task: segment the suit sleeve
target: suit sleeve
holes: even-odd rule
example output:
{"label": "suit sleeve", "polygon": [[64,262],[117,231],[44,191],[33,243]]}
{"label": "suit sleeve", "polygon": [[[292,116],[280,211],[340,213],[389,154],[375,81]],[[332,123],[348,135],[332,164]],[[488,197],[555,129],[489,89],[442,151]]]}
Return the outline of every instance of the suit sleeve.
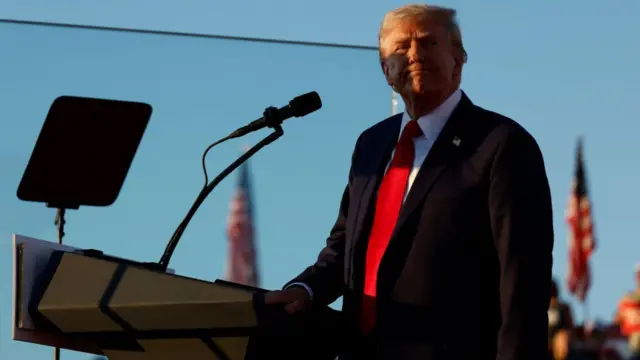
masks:
{"label": "suit sleeve", "polygon": [[353,165],[355,161],[361,136],[356,143],[352,158],[348,182],[343,192],[339,208],[337,219],[326,241],[326,245],[321,251],[315,263],[306,269],[294,279],[288,283],[285,287],[298,283],[302,283],[311,291],[315,305],[327,305],[335,301],[342,295],[344,288],[344,283],[343,279],[345,255],[346,237],[346,228],[348,212],[350,201],[350,188],[353,177]]}
{"label": "suit sleeve", "polygon": [[497,360],[506,360],[545,359],[547,352],[548,310],[551,290],[552,270],[552,252],[554,240],[551,195],[542,155],[534,138],[523,129],[519,128],[508,133],[497,150],[492,164],[489,188],[489,203],[492,232],[500,265],[500,278],[499,282],[500,294],[501,324],[499,332]]}

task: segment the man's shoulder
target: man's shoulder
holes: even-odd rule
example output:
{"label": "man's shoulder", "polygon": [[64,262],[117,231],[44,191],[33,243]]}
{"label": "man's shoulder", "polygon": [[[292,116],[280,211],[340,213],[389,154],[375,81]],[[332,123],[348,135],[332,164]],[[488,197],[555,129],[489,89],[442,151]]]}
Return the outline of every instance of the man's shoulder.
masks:
{"label": "man's shoulder", "polygon": [[498,146],[510,143],[518,143],[521,145],[529,145],[538,148],[538,143],[532,134],[517,121],[503,114],[474,105],[473,115],[474,119],[470,119],[470,125],[477,128],[473,130],[476,133],[486,133],[486,139]]}
{"label": "man's shoulder", "polygon": [[398,113],[378,122],[366,129],[360,134],[359,138],[368,138],[373,137],[377,138],[377,135],[387,133],[402,121],[403,113]]}
{"label": "man's shoulder", "polygon": [[482,120],[477,122],[490,127],[497,136],[504,138],[513,137],[524,137],[534,139],[530,132],[523,127],[519,122],[505,115],[474,105],[476,114]]}
{"label": "man's shoulder", "polygon": [[361,132],[356,141],[356,148],[365,148],[379,144],[380,140],[393,133],[397,128],[402,119],[403,114],[401,113],[389,117],[373,125]]}

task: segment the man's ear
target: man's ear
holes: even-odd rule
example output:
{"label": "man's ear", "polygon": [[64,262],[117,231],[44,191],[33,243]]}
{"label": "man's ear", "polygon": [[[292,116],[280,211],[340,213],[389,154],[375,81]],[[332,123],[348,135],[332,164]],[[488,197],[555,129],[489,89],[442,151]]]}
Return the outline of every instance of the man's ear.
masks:
{"label": "man's ear", "polygon": [[383,60],[381,60],[381,64],[382,70],[386,80],[387,80],[388,85],[392,86],[392,80],[390,76],[390,72],[389,67],[385,61]]}
{"label": "man's ear", "polygon": [[455,63],[456,75],[459,76],[461,75],[463,65],[465,64],[465,56],[463,51],[459,50],[454,52],[454,56],[453,56]]}

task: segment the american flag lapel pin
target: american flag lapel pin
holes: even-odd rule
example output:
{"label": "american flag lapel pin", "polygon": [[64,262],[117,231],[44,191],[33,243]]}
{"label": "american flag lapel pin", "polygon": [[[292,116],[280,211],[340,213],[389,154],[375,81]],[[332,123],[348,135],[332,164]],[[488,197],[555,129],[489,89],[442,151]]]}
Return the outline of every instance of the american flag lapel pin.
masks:
{"label": "american flag lapel pin", "polygon": [[458,136],[454,137],[452,142],[455,146],[459,147],[461,144],[461,140]]}

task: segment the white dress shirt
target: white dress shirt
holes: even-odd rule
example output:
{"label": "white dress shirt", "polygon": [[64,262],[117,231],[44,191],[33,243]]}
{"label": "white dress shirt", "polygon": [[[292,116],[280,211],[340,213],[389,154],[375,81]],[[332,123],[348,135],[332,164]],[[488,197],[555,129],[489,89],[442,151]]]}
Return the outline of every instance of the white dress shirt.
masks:
{"label": "white dress shirt", "polygon": [[[460,101],[462,96],[461,90],[457,89],[451,96],[432,112],[417,119],[418,125],[422,131],[422,135],[413,139],[414,143],[414,157],[413,166],[408,179],[407,188],[404,195],[405,201],[410,190],[422,165],[438,136]],[[407,123],[411,120],[410,115],[405,111],[403,115],[398,140]],[[305,283],[295,282],[286,287],[296,286],[300,286],[306,289],[313,299],[313,290]],[[388,169],[396,149],[394,149],[387,165]]]}
{"label": "white dress shirt", "polygon": [[[435,141],[461,99],[461,90],[458,89],[446,100],[432,112],[417,119],[418,124],[423,133],[421,136],[414,138],[414,157],[413,166],[408,179],[407,188],[405,192],[404,199],[406,200],[407,195],[422,165],[433,145]],[[411,119],[406,110],[403,115],[399,137],[406,125]],[[387,170],[392,158],[395,151],[395,148],[387,165]]]}

